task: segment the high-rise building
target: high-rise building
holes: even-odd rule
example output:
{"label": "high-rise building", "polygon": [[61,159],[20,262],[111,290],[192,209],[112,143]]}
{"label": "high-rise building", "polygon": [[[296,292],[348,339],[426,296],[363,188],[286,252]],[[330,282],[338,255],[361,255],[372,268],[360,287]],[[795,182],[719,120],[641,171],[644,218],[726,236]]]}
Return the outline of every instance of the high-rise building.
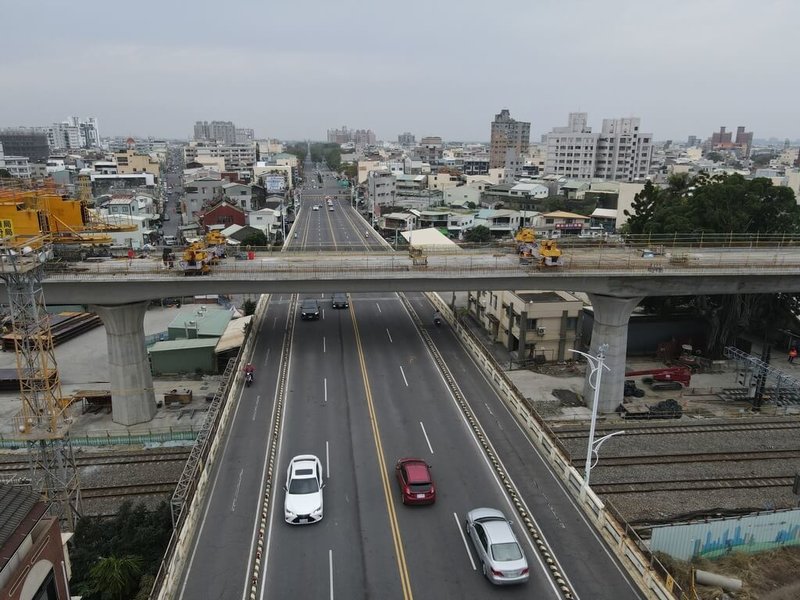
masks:
{"label": "high-rise building", "polygon": [[640,119],[636,117],[615,119],[604,119],[601,133],[598,138],[595,165],[595,176],[606,179],[628,181],[642,180],[647,177],[649,171],[653,148],[653,138],[652,133],[640,133]]}
{"label": "high-rise building", "polygon": [[98,147],[100,142],[98,122],[93,116],[83,120],[78,117],[70,116],[64,121],[54,124],[46,129],[49,144],[51,149],[60,151]]}
{"label": "high-rise building", "polygon": [[522,155],[528,151],[530,139],[530,123],[516,120],[510,117],[509,109],[502,109],[491,124],[490,151],[490,168],[501,168],[506,166],[509,160],[521,160]]}
{"label": "high-rise building", "polygon": [[726,132],[726,127],[722,126],[719,132],[712,133],[711,139],[711,143],[712,147],[719,147],[732,144],[732,132]]}
{"label": "high-rise building", "polygon": [[412,147],[416,144],[415,136],[409,132],[406,132],[398,135],[398,144],[403,147]]}
{"label": "high-rise building", "polygon": [[569,178],[584,179],[592,179],[595,175],[595,166],[597,143],[599,135],[591,132],[591,127],[587,126],[588,113],[570,113],[567,127],[555,127],[546,136],[545,142],[546,146],[545,173],[561,175]]}
{"label": "high-rise building", "polygon": [[690,147],[694,147],[698,146],[700,141],[698,137],[699,136],[691,135],[689,137],[688,135],[687,146]]}
{"label": "high-rise building", "polygon": [[739,147],[742,155],[745,159],[749,157],[753,142],[753,132],[746,132],[744,126],[738,126],[735,141],[735,145]]}
{"label": "high-rise building", "polygon": [[249,144],[254,141],[254,130],[251,128],[235,128],[235,144]]}
{"label": "high-rise building", "polygon": [[602,178],[616,180],[631,181],[644,179],[648,174],[653,151],[652,134],[640,132],[640,118],[604,119],[601,133],[592,133],[588,126],[586,113],[570,113],[568,126],[564,127],[556,127],[545,137],[546,145],[545,173],[580,179]]}
{"label": "high-rise building", "polygon": [[351,130],[344,126],[340,129],[327,130],[327,142],[334,143],[340,144],[351,143],[362,146],[375,144],[376,140],[374,132],[370,129]]}
{"label": "high-rise building", "polygon": [[31,162],[47,160],[50,154],[50,145],[48,141],[48,135],[44,129],[36,128],[10,128],[0,130],[0,144],[2,144],[7,155],[20,156],[24,156],[29,158]]}
{"label": "high-rise building", "polygon": [[194,126],[194,139],[197,141],[216,141],[228,144],[236,144],[236,128],[233,122],[229,121],[214,121],[210,122],[204,121],[197,121]]}

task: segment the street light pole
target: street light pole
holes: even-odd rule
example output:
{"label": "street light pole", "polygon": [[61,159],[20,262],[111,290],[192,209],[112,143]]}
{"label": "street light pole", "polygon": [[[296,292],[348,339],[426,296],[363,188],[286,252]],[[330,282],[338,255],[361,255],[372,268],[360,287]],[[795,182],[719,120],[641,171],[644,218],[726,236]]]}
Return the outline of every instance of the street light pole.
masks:
{"label": "street light pole", "polygon": [[[568,351],[583,356],[587,361],[591,369],[589,377],[589,385],[593,391],[593,401],[589,437],[587,448],[584,477],[580,492],[581,496],[584,496],[589,485],[592,462],[592,455],[595,450],[594,443],[594,439],[600,392],[600,387],[603,369],[610,370],[604,363],[606,353],[608,349],[608,344],[601,344],[598,348],[596,357],[583,352],[572,349]],[[600,443],[606,440],[602,439]]]}

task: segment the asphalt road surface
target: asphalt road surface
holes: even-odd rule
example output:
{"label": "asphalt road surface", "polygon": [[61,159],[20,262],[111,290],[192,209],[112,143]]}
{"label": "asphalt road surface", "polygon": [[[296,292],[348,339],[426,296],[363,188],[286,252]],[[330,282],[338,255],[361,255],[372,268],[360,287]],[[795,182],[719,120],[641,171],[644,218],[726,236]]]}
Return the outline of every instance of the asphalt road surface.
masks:
{"label": "asphalt road surface", "polygon": [[[323,312],[319,321],[295,322],[286,399],[277,466],[276,494],[272,503],[260,591],[260,598],[484,598],[501,593],[508,597],[559,598],[559,593],[525,531],[430,354],[408,310],[397,294],[353,294],[348,309],[332,309],[329,297],[316,294]],[[256,383],[242,393],[214,480],[214,485],[181,598],[243,598],[248,588],[259,500],[261,493],[279,356],[291,297],[272,296],[254,354]],[[579,598],[626,600],[640,597],[450,331],[431,324],[432,307],[421,293],[406,295],[453,374]],[[529,583],[500,591],[483,578],[470,542],[462,535],[465,512],[480,506],[499,508],[511,519],[530,566]],[[299,237],[289,243],[307,250],[377,246],[376,239],[357,236],[359,219],[346,203],[334,201],[334,211],[328,211],[323,198],[335,182],[324,172],[320,211],[310,211],[305,194],[296,229]],[[306,452],[319,456],[326,476],[324,520],[314,525],[293,526],[283,522],[283,486],[289,458]],[[418,507],[402,506],[394,473],[396,459],[408,456],[421,457],[431,463],[438,497],[435,505]],[[306,168],[306,186],[317,180]]]}

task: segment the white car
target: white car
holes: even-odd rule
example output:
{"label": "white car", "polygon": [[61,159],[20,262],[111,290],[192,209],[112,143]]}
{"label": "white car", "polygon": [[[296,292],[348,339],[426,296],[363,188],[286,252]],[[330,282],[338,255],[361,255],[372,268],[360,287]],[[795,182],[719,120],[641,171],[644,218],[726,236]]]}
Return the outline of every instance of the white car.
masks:
{"label": "white car", "polygon": [[466,533],[472,542],[482,566],[483,575],[492,583],[496,585],[514,584],[526,582],[529,578],[529,567],[523,551],[511,527],[511,522],[507,520],[501,511],[491,508],[476,508],[467,513],[465,525]]}
{"label": "white car", "polygon": [[319,205],[313,205],[312,208],[313,211],[319,211],[320,208]]}
{"label": "white car", "polygon": [[285,521],[290,524],[304,524],[315,523],[323,519],[323,486],[322,469],[320,460],[315,455],[298,455],[291,459],[287,471],[287,479],[284,488],[286,492],[284,505]]}

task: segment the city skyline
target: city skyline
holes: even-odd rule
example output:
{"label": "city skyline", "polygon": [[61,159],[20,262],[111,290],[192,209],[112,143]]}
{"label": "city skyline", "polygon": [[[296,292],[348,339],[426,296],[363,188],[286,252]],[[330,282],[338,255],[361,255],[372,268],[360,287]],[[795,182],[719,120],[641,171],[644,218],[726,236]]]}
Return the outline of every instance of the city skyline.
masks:
{"label": "city skyline", "polygon": [[[656,140],[685,140],[690,134],[706,139],[722,125],[747,127],[757,138],[800,139],[793,102],[800,86],[792,79],[793,57],[779,41],[792,38],[792,25],[800,15],[800,5],[784,0],[764,0],[753,15],[753,5],[739,0],[680,0],[660,7],[625,1],[554,3],[508,2],[502,7],[482,2],[436,3],[409,2],[407,13],[422,15],[409,30],[408,21],[352,0],[308,6],[270,5],[244,0],[220,7],[202,0],[189,13],[174,5],[145,2],[142,10],[128,11],[123,22],[94,1],[80,4],[80,11],[55,1],[10,5],[5,12],[8,22],[25,23],[47,32],[30,45],[30,29],[10,27],[0,42],[6,60],[0,67],[0,78],[13,93],[5,93],[0,127],[47,126],[69,114],[97,116],[104,135],[190,139],[195,121],[228,120],[255,131],[257,137],[323,140],[328,129],[342,125],[373,130],[379,140],[395,140],[401,132],[440,136],[446,140],[489,141],[491,118],[506,107],[517,120],[531,123],[531,142],[564,123],[570,112],[587,112],[594,130],[607,118],[637,117]],[[228,25],[236,25],[236,35],[223,34]]]}

